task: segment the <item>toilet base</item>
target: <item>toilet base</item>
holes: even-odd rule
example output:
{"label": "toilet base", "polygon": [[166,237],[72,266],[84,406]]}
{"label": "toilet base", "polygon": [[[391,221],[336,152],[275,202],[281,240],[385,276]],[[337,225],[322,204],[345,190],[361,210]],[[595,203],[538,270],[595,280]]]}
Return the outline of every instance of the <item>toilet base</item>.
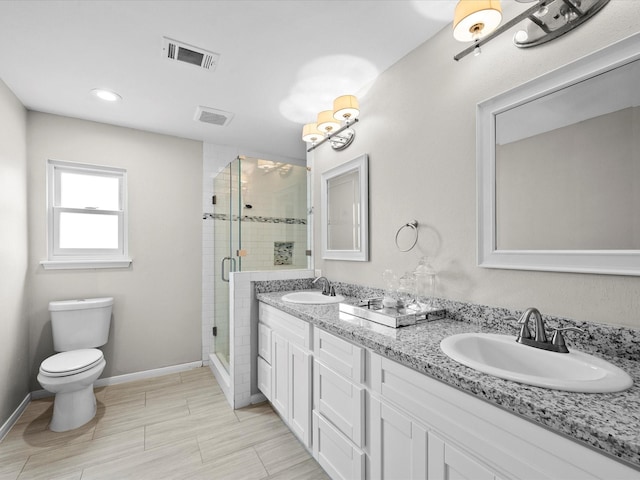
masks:
{"label": "toilet base", "polygon": [[89,422],[95,417],[96,411],[96,400],[92,384],[81,389],[71,392],[58,392],[55,396],[53,414],[49,429],[55,432],[63,432],[77,428]]}

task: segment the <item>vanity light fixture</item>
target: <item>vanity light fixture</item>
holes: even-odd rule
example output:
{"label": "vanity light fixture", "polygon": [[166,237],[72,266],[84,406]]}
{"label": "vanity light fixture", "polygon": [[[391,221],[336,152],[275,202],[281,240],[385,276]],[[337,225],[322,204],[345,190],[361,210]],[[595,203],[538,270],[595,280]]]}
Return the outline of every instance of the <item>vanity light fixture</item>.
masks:
{"label": "vanity light fixture", "polygon": [[116,102],[122,100],[122,97],[118,94],[112,91],[104,89],[96,88],[91,90],[91,93],[98,98],[105,101],[110,102]]}
{"label": "vanity light fixture", "polygon": [[359,111],[358,99],[352,95],[344,95],[335,99],[333,103],[333,110],[329,110],[323,111],[318,114],[316,123],[311,123],[304,125],[302,135],[302,140],[312,144],[307,150],[308,153],[327,141],[329,141],[334,150],[342,150],[348,147],[352,143],[355,136],[355,131],[349,127],[358,121]]}
{"label": "vanity light fixture", "polygon": [[499,0],[459,0],[454,14],[453,31],[455,40],[474,43],[453,58],[457,61],[472,52],[479,55],[481,46],[523,21],[523,28],[517,31],[513,39],[515,45],[520,48],[525,48],[539,45],[555,39],[579,26],[598,12],[607,4],[610,0],[515,0],[520,3],[534,3],[534,5],[510,20],[501,25],[501,9]]}
{"label": "vanity light fixture", "polygon": [[478,40],[494,31],[500,25],[502,18],[500,0],[460,0],[457,5],[454,13],[453,32],[454,38],[459,41],[465,42]]}

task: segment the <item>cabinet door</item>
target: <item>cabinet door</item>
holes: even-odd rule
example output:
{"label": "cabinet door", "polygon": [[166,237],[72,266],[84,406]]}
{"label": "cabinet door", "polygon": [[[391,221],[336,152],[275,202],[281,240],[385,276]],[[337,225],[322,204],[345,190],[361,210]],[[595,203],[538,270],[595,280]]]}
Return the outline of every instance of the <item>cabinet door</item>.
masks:
{"label": "cabinet door", "polygon": [[265,396],[267,400],[271,401],[271,367],[262,357],[258,357],[257,364],[257,374],[258,388]]}
{"label": "cabinet door", "polygon": [[264,359],[268,364],[271,364],[271,335],[272,329],[263,323],[258,323],[258,355]]}
{"label": "cabinet door", "polygon": [[289,402],[288,344],[287,340],[274,331],[271,336],[271,352],[272,356],[271,375],[271,402],[274,407],[283,418],[288,420]]}
{"label": "cabinet door", "polygon": [[[427,430],[419,423],[380,400],[372,396],[370,400],[371,477],[382,480],[411,479],[427,479]],[[436,476],[428,478],[440,478]]]}
{"label": "cabinet door", "polygon": [[290,428],[308,448],[311,444],[311,380],[312,358],[310,354],[294,344],[289,343],[288,348],[289,390],[288,419]]}
{"label": "cabinet door", "polygon": [[498,478],[485,466],[465,452],[447,443],[432,432],[428,433],[428,467],[429,479],[448,480],[498,480]]}

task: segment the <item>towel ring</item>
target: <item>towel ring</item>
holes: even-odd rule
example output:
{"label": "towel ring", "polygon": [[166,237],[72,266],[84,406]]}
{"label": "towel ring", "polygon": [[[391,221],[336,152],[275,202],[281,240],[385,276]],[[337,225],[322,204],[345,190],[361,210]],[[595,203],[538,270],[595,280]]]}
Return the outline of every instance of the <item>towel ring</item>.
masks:
{"label": "towel ring", "polygon": [[[417,243],[418,239],[418,224],[417,220],[413,220],[407,223],[399,228],[397,232],[395,237],[395,241],[396,245],[400,252],[407,252],[413,249]],[[398,242],[398,238],[403,229],[408,228],[413,229],[414,233],[414,238],[412,243],[409,247],[405,249],[401,248]]]}

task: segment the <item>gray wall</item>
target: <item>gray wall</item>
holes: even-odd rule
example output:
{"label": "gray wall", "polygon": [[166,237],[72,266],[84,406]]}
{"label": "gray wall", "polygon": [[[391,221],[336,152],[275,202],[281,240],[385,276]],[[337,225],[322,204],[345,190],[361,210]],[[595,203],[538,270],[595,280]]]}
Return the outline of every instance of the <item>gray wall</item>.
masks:
{"label": "gray wall", "polygon": [[28,371],[29,364],[28,339],[29,330],[25,310],[26,301],[27,245],[27,165],[26,142],[26,109],[0,79],[0,291],[0,425],[1,427],[29,392]]}
{"label": "gray wall", "polygon": [[[201,211],[202,143],[195,141],[36,112],[28,112],[29,245],[28,290],[30,299],[27,315],[29,326],[31,390],[41,389],[35,378],[41,361],[53,353],[50,322],[47,307],[50,300],[108,296],[115,297],[110,339],[104,348],[107,364],[103,376],[108,377],[201,360],[201,288],[202,222]],[[123,167],[128,171],[129,252],[134,264],[128,269],[63,270],[43,270],[39,262],[46,258],[46,160],[53,159]]]}
{"label": "gray wall", "polygon": [[[469,56],[456,63],[451,57],[464,47],[455,41],[448,26],[382,74],[361,101],[361,122],[355,126],[357,136],[352,146],[342,152],[334,152],[327,144],[310,153],[309,162],[313,169],[315,216],[315,266],[331,279],[382,287],[382,272],[389,267],[401,274],[414,269],[421,255],[433,256],[433,265],[440,271],[437,294],[455,300],[520,309],[535,305],[544,313],[595,322],[640,327],[640,278],[634,277],[480,269],[476,262],[476,186],[475,115],[477,103],[516,86],[640,30],[640,1],[613,0],[590,21],[573,32],[548,44],[526,50],[512,46],[512,33],[506,33],[486,45],[479,57]],[[369,153],[371,262],[322,261],[319,252],[320,239],[319,210],[321,172],[363,154]],[[398,227],[416,218],[420,225],[420,244],[409,253],[399,253],[393,241]]]}

